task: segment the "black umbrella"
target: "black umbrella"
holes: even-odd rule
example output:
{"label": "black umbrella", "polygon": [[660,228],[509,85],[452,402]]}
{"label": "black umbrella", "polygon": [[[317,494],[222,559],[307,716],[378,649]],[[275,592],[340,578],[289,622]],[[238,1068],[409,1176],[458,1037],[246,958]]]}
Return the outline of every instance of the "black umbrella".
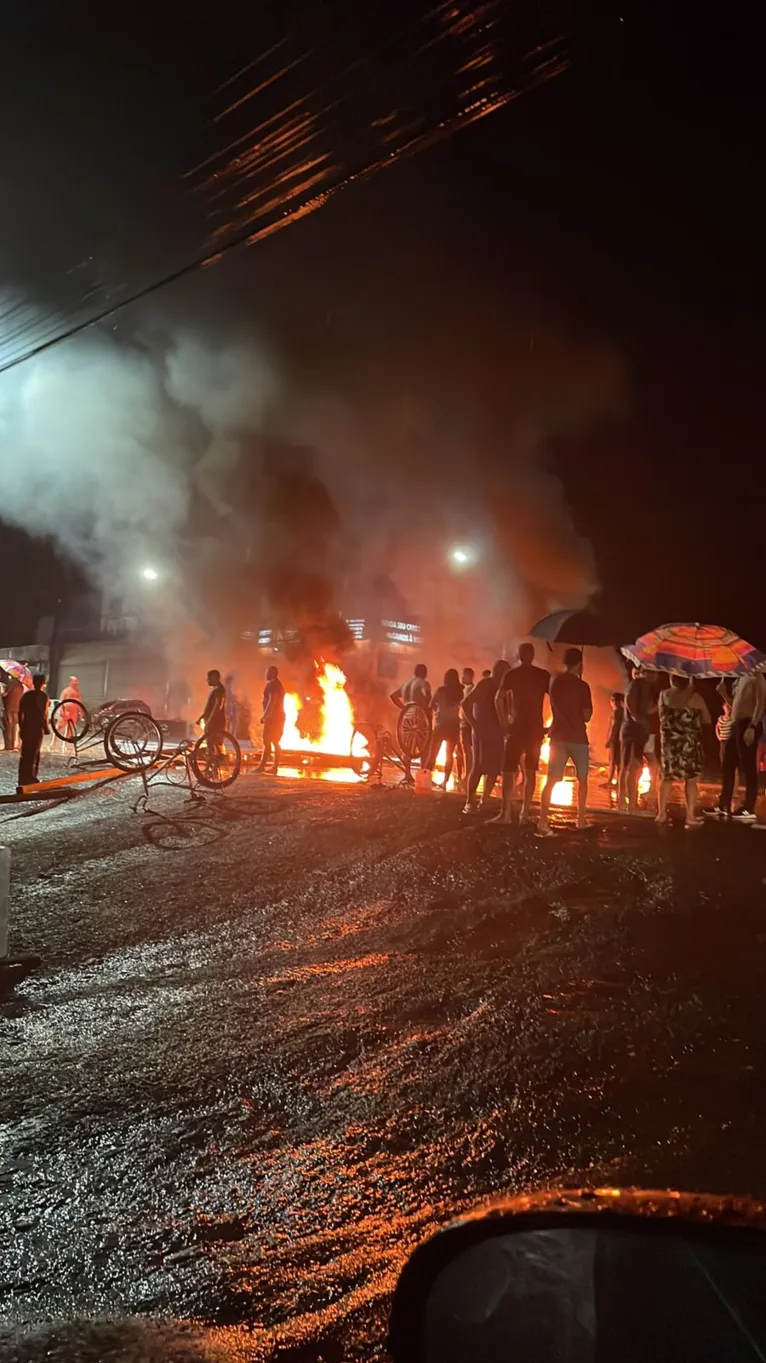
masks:
{"label": "black umbrella", "polygon": [[554,612],[544,617],[528,630],[529,637],[543,639],[551,646],[555,644],[567,644],[582,647],[616,647],[614,636],[603,617],[588,609],[567,609]]}

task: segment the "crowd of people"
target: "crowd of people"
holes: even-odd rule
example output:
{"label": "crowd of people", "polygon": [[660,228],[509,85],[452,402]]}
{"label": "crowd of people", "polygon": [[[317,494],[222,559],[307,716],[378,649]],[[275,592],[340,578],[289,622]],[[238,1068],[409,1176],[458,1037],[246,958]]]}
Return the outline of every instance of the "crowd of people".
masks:
{"label": "crowd of people", "polygon": [[20,793],[24,786],[38,784],[39,761],[44,737],[51,733],[48,719],[49,701],[46,691],[47,677],[41,673],[33,674],[30,687],[26,687],[16,674],[0,669],[3,707],[3,733],[4,749],[9,752],[19,751],[19,762],[17,788]]}
{"label": "crowd of people", "polygon": [[[698,783],[704,766],[704,727],[713,724],[709,705],[693,681],[682,675],[671,675],[668,687],[658,691],[654,675],[634,667],[627,692],[612,694],[612,719],[607,740],[610,757],[609,784],[617,783],[619,805],[631,813],[639,813],[637,785],[643,764],[650,768],[658,822],[666,824],[671,791],[675,781],[683,785],[687,826],[698,824],[705,815],[715,818],[731,818],[744,823],[756,823],[759,739],[766,739],[766,676],[756,672],[733,679],[723,677],[716,688],[723,709],[716,723],[722,775],[721,790],[715,806],[700,813]],[[741,805],[732,809],[738,773],[745,791]]]}
{"label": "crowd of people", "polygon": [[432,772],[443,744],[446,750],[445,791],[455,765],[459,784],[465,784],[465,815],[488,806],[498,781],[502,775],[502,807],[494,822],[530,821],[546,725],[544,711],[546,697],[551,710],[548,774],[541,793],[538,832],[550,834],[549,817],[552,793],[571,759],[577,777],[577,826],[585,826],[590,756],[587,727],[594,711],[590,688],[582,678],[583,653],[574,647],[565,651],[563,672],[554,676],[535,664],[535,648],[530,642],[520,646],[516,665],[501,659],[477,681],[474,670],[467,667],[459,678],[456,668],[448,670],[441,685],[432,693],[425,664],[418,664],[412,678],[390,696],[398,707],[416,704],[434,717],[429,747],[422,760],[424,769]]}
{"label": "crowd of people", "polygon": [[[593,715],[592,694],[582,677],[583,653],[573,646],[565,651],[562,671],[553,675],[535,664],[535,647],[527,642],[519,647],[516,665],[500,660],[476,682],[473,669],[448,669],[442,684],[432,694],[426,664],[416,665],[413,677],[390,695],[396,706],[419,705],[434,719],[429,748],[422,758],[422,767],[432,773],[442,746],[446,753],[443,790],[455,769],[459,787],[466,790],[465,814],[487,806],[502,774],[502,808],[493,823],[530,822],[544,736],[549,733],[550,747],[546,777],[541,792],[537,829],[549,836],[551,796],[570,761],[575,771],[577,827],[585,827],[591,754],[588,727]],[[717,688],[723,708],[715,729],[720,745],[722,784],[715,806],[700,812],[698,785],[704,762],[703,729],[712,722],[709,705],[696,684],[685,676],[671,675],[665,687],[658,686],[659,675],[631,666],[626,691],[613,693],[606,745],[610,761],[606,784],[616,797],[616,808],[629,814],[653,814],[659,824],[666,824],[674,783],[683,787],[687,827],[697,826],[707,817],[757,824],[758,739],[766,743],[766,677],[761,673],[722,679]],[[649,808],[641,806],[638,783],[645,767],[650,775]],[[738,773],[745,792],[740,806],[732,808]],[[546,730],[545,700],[550,708],[550,722]]]}
{"label": "crowd of people", "polygon": [[[415,666],[413,676],[390,695],[396,707],[419,706],[428,716],[429,742],[421,757],[421,769],[432,774],[442,748],[446,754],[442,789],[446,790],[454,771],[458,788],[465,792],[465,815],[487,807],[502,776],[502,803],[493,823],[536,822],[539,834],[548,835],[552,793],[571,761],[576,776],[576,826],[585,827],[591,757],[588,727],[593,715],[592,691],[582,677],[583,654],[574,646],[564,651],[563,670],[553,675],[535,663],[535,646],[523,643],[514,664],[502,659],[477,679],[473,668],[447,669],[441,684],[432,692],[425,663]],[[687,827],[702,823],[702,816],[756,824],[759,737],[766,744],[766,677],[762,672],[722,679],[717,689],[723,709],[716,723],[722,774],[720,793],[714,806],[700,813],[698,787],[704,760],[703,728],[712,723],[709,705],[694,683],[684,676],[671,676],[666,687],[658,688],[658,674],[631,666],[626,690],[611,695],[611,719],[605,743],[610,758],[606,785],[616,794],[617,808],[631,814],[646,813],[639,801],[639,775],[648,766],[654,815],[659,823],[666,823],[673,783],[683,786]],[[18,788],[37,783],[42,740],[50,731],[45,675],[37,673],[28,690],[16,675],[2,673],[4,746],[12,752],[20,744]],[[285,689],[275,665],[267,669],[260,716],[263,738],[259,772],[278,773],[285,720]],[[230,701],[218,670],[208,672],[209,695],[198,722],[212,743],[223,742]],[[551,740],[538,817],[532,811],[545,733]],[[59,725],[67,719],[67,706],[82,701],[77,678],[71,677],[60,698]],[[745,791],[740,806],[732,808],[738,776]]]}

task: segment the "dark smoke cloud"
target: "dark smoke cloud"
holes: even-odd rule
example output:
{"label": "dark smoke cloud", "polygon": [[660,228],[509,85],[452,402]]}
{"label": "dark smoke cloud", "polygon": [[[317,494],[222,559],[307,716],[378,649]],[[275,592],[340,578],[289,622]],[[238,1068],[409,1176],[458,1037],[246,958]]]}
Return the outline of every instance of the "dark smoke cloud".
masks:
{"label": "dark smoke cloud", "polygon": [[502,631],[523,634],[534,616],[561,605],[585,603],[597,585],[592,552],[572,524],[560,480],[547,462],[555,436],[580,431],[615,410],[623,398],[621,369],[610,349],[551,324],[531,345],[522,326],[495,337],[487,368],[461,338],[452,357],[442,343],[433,365],[401,348],[360,347],[360,358],[337,364],[337,380],[316,380],[260,340],[231,338],[147,317],[133,330],[121,323],[121,339],[95,328],[0,377],[0,516],[38,536],[51,536],[100,586],[135,591],[140,564],[158,564],[168,590],[156,595],[166,629],[195,629],[206,635],[254,626],[265,618],[310,634],[310,648],[329,652],[346,642],[338,611],[363,609],[370,595],[391,601],[390,609],[430,615],[449,608],[452,586],[444,564],[449,545],[469,541],[477,550],[482,569],[459,587],[481,634],[493,637],[493,617],[503,616]]}

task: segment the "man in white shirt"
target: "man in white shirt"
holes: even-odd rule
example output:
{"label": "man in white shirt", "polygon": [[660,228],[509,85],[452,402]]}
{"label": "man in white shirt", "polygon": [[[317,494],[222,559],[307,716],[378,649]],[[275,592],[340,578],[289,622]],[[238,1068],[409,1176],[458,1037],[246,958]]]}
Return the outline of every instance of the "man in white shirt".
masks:
{"label": "man in white shirt", "polygon": [[399,709],[403,709],[410,704],[416,704],[426,711],[430,711],[432,700],[432,693],[430,684],[427,679],[427,666],[421,663],[415,666],[413,677],[391,693],[390,699]]}

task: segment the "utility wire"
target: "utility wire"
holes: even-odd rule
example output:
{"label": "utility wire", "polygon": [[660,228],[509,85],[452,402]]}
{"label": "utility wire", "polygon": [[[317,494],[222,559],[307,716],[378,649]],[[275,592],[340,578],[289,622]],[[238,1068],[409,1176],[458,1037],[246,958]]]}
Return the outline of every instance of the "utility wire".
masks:
{"label": "utility wire", "polygon": [[[309,198],[293,202],[301,189],[305,192],[325,176],[315,177],[281,199],[272,200],[266,208],[270,214],[285,208],[282,217],[257,225],[258,212],[249,218],[212,250],[209,245],[204,253],[95,313],[51,334],[46,334],[22,351],[0,362],[0,375],[17,367],[110,318],[127,307],[180,280],[217,263],[229,252],[247,244],[253,244],[320,208],[340,190],[358,181],[365,181],[380,170],[429,147],[502,107],[529,89],[556,76],[569,67],[570,57],[562,38],[526,54],[522,62],[562,43],[563,49],[534,66],[511,88],[476,100],[449,118],[437,119],[434,126],[422,128],[408,137],[406,126],[402,131],[403,143],[378,154],[356,169],[348,169],[337,179],[326,184]],[[353,62],[339,73],[341,80],[352,72],[357,64]],[[254,66],[255,62],[242,68],[226,85]],[[12,339],[20,339],[24,326],[13,329]],[[48,313],[35,324],[39,327],[56,314]],[[9,311],[11,316],[22,306],[17,303]],[[342,96],[329,104],[331,109],[343,100]],[[429,14],[437,13],[445,7],[438,5]],[[0,316],[0,347],[2,343],[2,320]],[[194,168],[199,170],[214,157]],[[235,144],[230,143],[223,155]],[[404,31],[416,25],[407,24]],[[277,50],[273,47],[265,57]]]}

